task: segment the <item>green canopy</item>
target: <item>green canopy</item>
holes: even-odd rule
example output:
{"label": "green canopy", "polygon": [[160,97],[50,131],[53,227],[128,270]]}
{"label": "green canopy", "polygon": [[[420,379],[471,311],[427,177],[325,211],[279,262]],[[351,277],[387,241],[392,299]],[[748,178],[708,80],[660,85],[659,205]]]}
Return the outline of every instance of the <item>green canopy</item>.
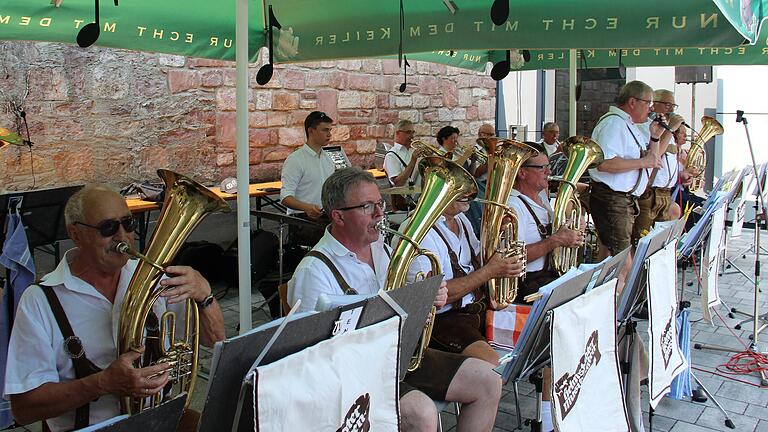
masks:
{"label": "green canopy", "polygon": [[[454,14],[439,0],[403,0],[404,26],[402,33],[402,51],[427,53],[437,50],[563,49],[572,48],[606,49],[620,47],[654,48],[659,47],[735,47],[746,40],[753,43],[768,1],[694,0],[630,2],[554,0],[511,1],[509,19],[501,26],[493,25],[490,18],[491,0],[452,0]],[[355,0],[274,0],[249,2],[249,58],[254,61],[258,48],[265,45],[265,5],[271,5],[283,30],[275,30],[275,57],[278,62],[294,62],[329,59],[377,57],[398,54],[401,36],[399,1],[378,2]],[[169,0],[124,0],[115,7],[111,1],[101,5],[99,45],[104,46],[226,60],[234,59],[235,1]],[[73,43],[80,28],[94,20],[94,0],[64,0],[58,9],[46,0],[5,0],[0,8],[0,39],[55,41]]]}

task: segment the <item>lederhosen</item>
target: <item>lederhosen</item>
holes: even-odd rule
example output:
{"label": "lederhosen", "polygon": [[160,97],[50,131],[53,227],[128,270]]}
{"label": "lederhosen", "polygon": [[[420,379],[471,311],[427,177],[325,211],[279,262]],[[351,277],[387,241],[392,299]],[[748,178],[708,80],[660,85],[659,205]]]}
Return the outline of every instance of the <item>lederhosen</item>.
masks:
{"label": "lederhosen", "polygon": [[[474,301],[462,308],[462,297],[452,304],[452,308],[445,312],[437,314],[430,343],[431,347],[445,351],[456,353],[461,353],[466,347],[479,340],[485,340],[485,312],[487,308],[484,298],[484,286],[473,291]],[[436,227],[432,228],[444,243],[448,251],[454,278],[464,277],[468,274],[460,265],[456,253],[452,249],[444,234]],[[456,219],[457,223],[460,224],[471,253],[473,265],[478,266],[478,258],[472,249],[468,233],[470,229],[462,220]]]}
{"label": "lederhosen", "polygon": [[[524,298],[529,295],[538,292],[539,288],[554,280],[558,277],[550,268],[549,254],[544,256],[544,267],[540,271],[527,272],[524,279],[519,279],[517,296],[515,298],[514,303],[525,303]],[[540,220],[526,199],[521,196],[519,198],[526,208],[536,223],[537,229],[542,239],[549,237],[552,233],[552,223],[544,225]]]}
{"label": "lederhosen", "polygon": [[[435,400],[445,400],[449,385],[461,365],[467,357],[456,354],[427,349],[424,353],[421,365],[418,369],[412,372],[408,372],[399,384],[399,397],[401,398],[411,391],[417,389]],[[312,250],[307,255],[318,259],[324,263],[330,270],[343,292],[350,295],[357,294],[356,290],[349,286],[332,260],[320,251]],[[385,246],[384,251],[389,255],[389,250]]]}
{"label": "lederhosen", "polygon": [[[40,286],[46,297],[64,340],[64,350],[71,357],[75,373],[75,379],[81,379],[101,371],[101,369],[90,361],[86,356],[85,350],[80,339],[75,335],[70,323],[60,302],[52,287],[44,286]],[[90,403],[88,403],[75,409],[75,421],[72,431],[89,426]],[[50,430],[44,420],[43,425],[43,431]]]}

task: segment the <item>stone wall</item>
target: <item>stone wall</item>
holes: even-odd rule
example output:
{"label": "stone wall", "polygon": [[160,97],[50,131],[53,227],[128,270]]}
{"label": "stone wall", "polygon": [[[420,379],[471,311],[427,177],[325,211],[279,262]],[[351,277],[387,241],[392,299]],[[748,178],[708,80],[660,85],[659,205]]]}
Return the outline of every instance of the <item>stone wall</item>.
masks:
{"label": "stone wall", "polygon": [[[99,48],[81,49],[73,46],[48,43],[1,42],[0,49],[0,126],[16,129],[14,117],[8,110],[8,101],[23,102],[33,143],[33,152],[11,146],[0,151],[0,189],[22,190],[34,187],[38,188],[96,181],[121,185],[144,179],[154,179],[156,168],[168,168],[186,173],[203,182],[216,182],[235,173],[235,63]],[[411,62],[406,93],[397,90],[404,77],[395,60],[352,60],[276,66],[272,82],[262,87],[255,82],[257,67],[250,68],[249,127],[251,178],[259,180],[279,179],[281,162],[297,147],[304,143],[303,119],[312,110],[322,110],[336,120],[332,140],[343,145],[352,162],[365,167],[372,166],[377,143],[392,141],[395,122],[402,117],[415,121],[417,136],[432,137],[440,127],[450,124],[460,128],[463,139],[470,140],[482,122],[493,122],[496,83],[486,75],[426,62]]]}

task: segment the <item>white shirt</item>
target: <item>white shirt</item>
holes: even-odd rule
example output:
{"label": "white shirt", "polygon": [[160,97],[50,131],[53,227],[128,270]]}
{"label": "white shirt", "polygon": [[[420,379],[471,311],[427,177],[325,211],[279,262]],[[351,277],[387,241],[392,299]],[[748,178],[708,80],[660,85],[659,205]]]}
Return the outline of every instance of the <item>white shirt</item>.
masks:
{"label": "white shirt", "polygon": [[[384,163],[384,169],[391,184],[393,185],[392,179],[401,174],[411,159],[414,151],[406,147],[399,143],[395,143],[385,156]],[[414,169],[409,179],[414,185],[420,185],[420,175],[417,168]]]}
{"label": "white shirt", "polygon": [[[625,159],[640,159],[642,150],[647,150],[648,144],[647,134],[642,131],[643,127],[639,127],[633,123],[628,113],[614,106],[610,106],[608,114],[617,114],[606,117],[598,123],[592,134],[592,138],[596,141],[603,151],[605,160],[617,157]],[[633,195],[638,196],[643,193],[647,185],[650,172],[648,169],[632,170],[620,173],[614,173],[602,172],[595,168],[589,170],[590,175],[593,180],[604,183],[613,190],[619,192],[628,192],[633,189],[642,171],[642,176],[638,187],[634,190]]]}
{"label": "white shirt", "polygon": [[[680,169],[680,165],[676,154],[665,152],[661,156],[662,167],[658,169],[656,176],[651,186],[653,187],[670,188],[676,185]],[[650,126],[653,120],[649,118],[649,120],[642,125],[643,127],[639,128],[646,136],[646,140],[650,140]],[[674,142],[671,138],[668,143],[674,145]]]}
{"label": "white shirt", "polygon": [[[25,393],[47,383],[56,383],[76,379],[72,361],[65,351],[61,332],[42,289],[34,284],[26,290],[20,300],[9,345],[7,369],[5,379],[5,395]],[[114,305],[91,285],[70,273],[69,263],[78,251],[74,249],[67,252],[55,270],[42,278],[41,285],[51,286],[59,299],[76,336],[81,339],[87,358],[100,368],[105,369],[117,358],[118,328],[122,304],[127,288],[138,262],[131,259],[121,271]],[[98,423],[120,414],[119,397],[112,395],[105,395],[90,403],[90,424]],[[68,430],[74,428],[74,410],[61,416],[46,420],[53,431]],[[166,309],[166,300],[161,297],[152,307],[159,318]],[[172,307],[179,317],[183,317],[184,302]]]}
{"label": "white shirt", "polygon": [[[280,193],[281,201],[290,196],[300,201],[318,206],[322,206],[321,194],[323,182],[335,171],[335,164],[328,154],[321,150],[319,154],[306,144],[289,155],[286,159],[283,166],[281,176],[282,187]],[[289,214],[298,213],[298,210],[288,209]]]}
{"label": "white shirt", "polygon": [[[346,283],[359,294],[364,295],[374,294],[384,287],[390,258],[382,238],[371,244],[372,255],[375,269],[360,259],[336,239],[327,227],[324,235],[313,249],[326,255],[335,265]],[[307,256],[302,259],[288,284],[287,296],[289,304],[293,305],[297,299],[302,299],[298,312],[314,310],[318,298],[321,293],[336,295],[344,294],[332,272],[324,262],[317,258]]]}
{"label": "white shirt", "polygon": [[[531,245],[539,242],[543,240],[535,220],[526,206],[522,202],[523,199],[529,204],[538,218],[542,225],[548,225],[552,219],[553,211],[550,205],[545,191],[540,192],[539,197],[544,206],[541,206],[515,189],[513,189],[509,199],[508,204],[515,212],[518,218],[518,240],[525,242],[526,245]],[[548,254],[526,263],[526,272],[540,271],[544,268]]]}
{"label": "white shirt", "polygon": [[549,144],[545,142],[543,138],[537,142],[541,144],[544,146],[548,157],[552,156],[557,150],[558,147],[560,143],[556,140],[553,144]]}
{"label": "white shirt", "polygon": [[[420,243],[421,248],[434,252],[439,257],[441,269],[447,282],[457,277],[453,274],[448,247],[456,254],[459,266],[468,274],[475,270],[472,261],[472,253],[479,256],[480,250],[480,243],[472,228],[471,221],[462,213],[455,217],[459,227],[459,236],[450,230],[445,222],[445,217],[441,215]],[[407,281],[412,283],[420,272],[427,273],[432,270],[430,262],[425,256],[420,256],[413,260],[408,272]],[[474,295],[470,293],[462,297],[462,307],[474,301]],[[442,313],[451,309],[453,304],[446,304],[437,313]],[[439,230],[448,242],[448,246],[434,230]],[[400,227],[401,233],[409,221],[407,218]],[[400,238],[394,237],[393,242],[397,242]]]}

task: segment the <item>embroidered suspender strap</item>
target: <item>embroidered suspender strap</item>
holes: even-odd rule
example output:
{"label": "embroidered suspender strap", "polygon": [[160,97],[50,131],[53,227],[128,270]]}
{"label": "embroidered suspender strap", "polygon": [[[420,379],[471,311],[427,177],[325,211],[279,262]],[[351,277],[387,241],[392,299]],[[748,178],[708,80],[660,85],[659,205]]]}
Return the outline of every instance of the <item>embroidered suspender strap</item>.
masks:
{"label": "embroidered suspender strap", "polygon": [[[521,195],[519,198],[533,218],[537,226],[537,229],[541,237],[544,238],[548,237],[552,233],[548,232],[551,230],[547,226],[542,224],[540,220],[537,216],[533,209],[527,201]],[[544,266],[541,270],[547,270],[549,266],[549,259],[544,259]],[[554,230],[554,227],[551,228]]]}
{"label": "embroidered suspender strap", "polygon": [[468,228],[464,222],[460,219],[456,219],[457,223],[461,224],[465,239],[470,248],[471,260],[474,268],[476,269],[480,267],[479,262],[480,264],[479,256],[475,252],[470,241]]}
{"label": "embroidered suspender strap", "polygon": [[466,276],[467,274],[464,270],[459,264],[457,255],[455,253],[451,248],[449,243],[443,234],[435,227],[431,228],[435,231],[444,243],[448,251],[452,270],[453,272],[454,278]]}
{"label": "embroidered suspender strap", "polygon": [[358,294],[356,290],[349,286],[342,276],[337,267],[333,263],[326,255],[321,252],[314,250],[308,252],[306,256],[310,256],[318,259],[324,263],[329,269],[333,275],[342,290],[344,294],[351,295]]}
{"label": "embroidered suspender strap", "polygon": [[[71,357],[75,372],[75,379],[81,379],[100,371],[102,370],[96,366],[87,358],[81,340],[74,333],[70,323],[62,306],[52,287],[40,286],[46,297],[64,339],[64,351]],[[75,412],[75,420],[74,429],[80,429],[89,426],[89,413],[90,403],[86,404],[77,408]]]}

